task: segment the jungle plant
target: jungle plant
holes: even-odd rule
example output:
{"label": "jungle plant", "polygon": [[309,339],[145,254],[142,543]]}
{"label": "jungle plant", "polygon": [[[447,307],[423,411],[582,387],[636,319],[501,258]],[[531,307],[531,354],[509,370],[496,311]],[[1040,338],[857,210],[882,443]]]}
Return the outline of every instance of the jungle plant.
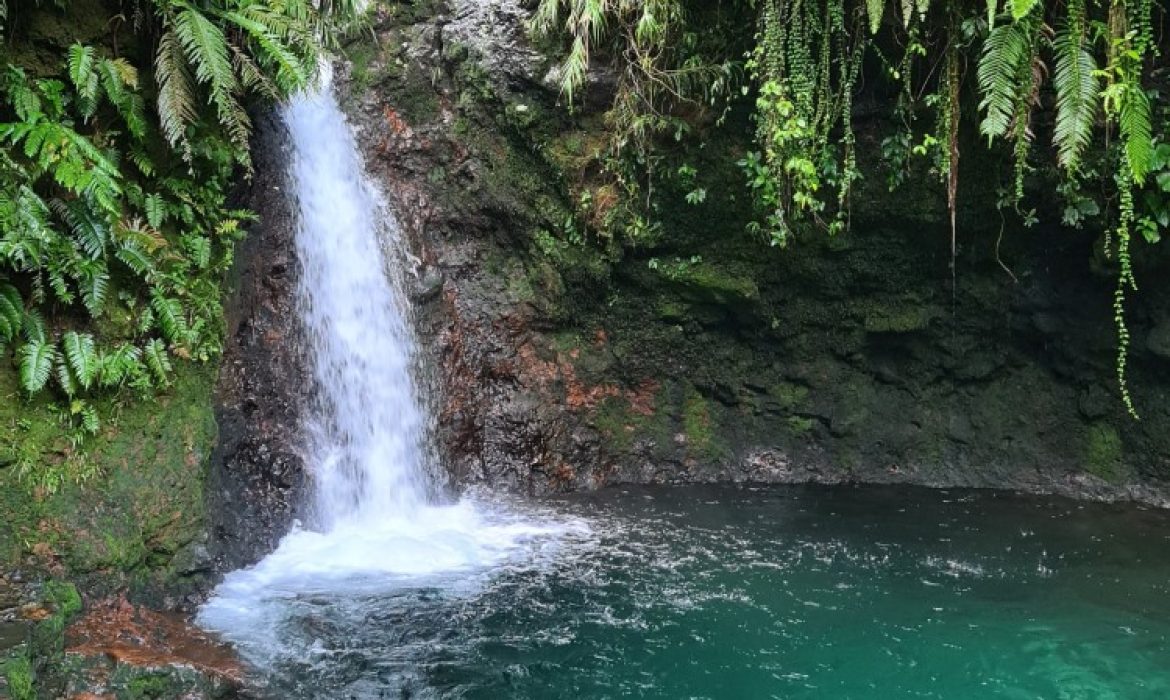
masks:
{"label": "jungle plant", "polygon": [[[849,192],[859,177],[852,123],[854,101],[866,56],[874,57],[901,94],[896,114],[903,130],[883,141],[883,155],[895,168],[889,181],[896,186],[913,157],[928,156],[944,187],[950,216],[952,257],[956,250],[960,141],[965,106],[973,97],[979,111],[978,129],[992,147],[1006,141],[1013,161],[1005,204],[1030,224],[1036,213],[1022,207],[1030,181],[1028,176],[1044,153],[1037,143],[1037,111],[1051,113],[1052,166],[1062,174],[1057,193],[1066,199],[1065,220],[1075,226],[1106,211],[1111,215],[1105,246],[1118,262],[1115,301],[1118,352],[1116,369],[1123,403],[1137,417],[1126,380],[1129,333],[1125,318],[1126,294],[1137,289],[1130,243],[1134,232],[1156,242],[1162,225],[1161,188],[1147,182],[1162,166],[1153,116],[1165,98],[1150,83],[1161,54],[1154,28],[1165,21],[1165,7],[1154,0],[1064,0],[1055,4],[1029,0],[902,0],[758,0],[748,3],[755,13],[755,41],[746,59],[756,130],[756,146],[739,161],[761,216],[752,228],[773,245],[786,245],[801,231],[820,229],[834,234],[848,226]],[[572,44],[562,72],[562,90],[571,98],[585,83],[591,56],[600,52],[630,79],[622,84],[613,104],[625,125],[668,114],[677,97],[700,94],[693,87],[668,91],[656,75],[704,77],[699,57],[646,41],[687,35],[683,0],[542,0],[533,23],[546,32],[559,32]],[[639,32],[644,17],[670,17],[666,34]],[[925,114],[933,114],[933,127],[917,126]],[[652,162],[654,155],[639,151],[639,162]]]}
{"label": "jungle plant", "polygon": [[[14,357],[22,389],[30,396],[47,391],[62,399],[64,420],[84,432],[95,433],[100,425],[92,397],[127,389],[142,395],[169,384],[175,361],[209,361],[220,352],[224,329],[219,289],[235,243],[252,214],[230,208],[227,195],[239,167],[250,173],[248,103],[254,100],[281,100],[313,81],[322,53],[355,14],[348,0],[320,3],[303,0],[219,0],[199,4],[178,0],[131,3],[126,14],[113,17],[110,25],[131,21],[138,37],[123,47],[74,44],[66,50],[57,75],[33,74],[14,64],[0,70],[0,351]],[[0,24],[4,43],[19,40],[11,23]],[[21,10],[69,13],[69,8],[23,6]],[[0,19],[17,18],[9,3],[0,5]]]}
{"label": "jungle plant", "polygon": [[[682,116],[683,112],[715,108],[737,83],[737,66],[720,43],[717,27],[706,27],[706,37],[690,21],[695,10],[682,0],[540,0],[530,23],[536,36],[564,40],[568,49],[559,67],[561,91],[571,106],[586,85],[591,63],[595,55],[609,56],[618,72],[614,101],[605,118],[611,137],[600,161],[621,194],[621,215],[609,217],[622,221],[628,241],[637,244],[653,237],[659,227],[652,217],[654,190],[662,159],[657,143],[663,139],[679,140],[691,129],[692,121]],[[740,2],[717,3],[737,6]]]}

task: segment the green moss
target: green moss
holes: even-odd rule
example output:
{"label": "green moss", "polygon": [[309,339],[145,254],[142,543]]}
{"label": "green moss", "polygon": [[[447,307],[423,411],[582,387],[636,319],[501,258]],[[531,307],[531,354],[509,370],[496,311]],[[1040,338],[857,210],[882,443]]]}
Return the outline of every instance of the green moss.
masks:
{"label": "green moss", "polygon": [[6,682],[6,691],[13,700],[36,700],[34,671],[31,663],[25,654],[9,658],[3,665],[3,675]]}
{"label": "green moss", "polygon": [[527,270],[521,266],[516,266],[512,271],[508,278],[506,289],[509,297],[514,303],[534,303],[536,300],[536,293]]}
{"label": "green moss", "polygon": [[884,303],[869,301],[862,310],[864,328],[869,333],[907,333],[926,329],[940,314],[939,310],[934,306],[922,304],[919,300],[912,298],[904,298]]}
{"label": "green moss", "polygon": [[20,565],[29,554],[49,554],[65,565],[68,575],[99,571],[151,576],[167,565],[172,555],[201,532],[203,513],[203,474],[216,431],[211,404],[215,367],[208,365],[180,364],[173,385],[159,397],[115,396],[96,402],[105,419],[101,432],[74,445],[69,439],[73,434],[51,403],[43,399],[27,401],[16,391],[13,371],[0,370],[0,440],[10,464],[0,470],[0,507],[6,516],[0,520],[0,568]]}
{"label": "green moss", "polygon": [[643,412],[635,411],[626,398],[618,396],[605,398],[594,411],[592,418],[592,424],[608,441],[615,452],[624,452],[631,448],[636,440],[649,439],[652,444],[652,451],[655,456],[665,458],[670,456],[674,445],[672,438],[674,431],[673,420],[670,411],[656,410],[648,415]]}
{"label": "green moss", "polygon": [[662,265],[659,270],[669,280],[682,288],[683,294],[701,301],[723,304],[757,300],[759,296],[759,288],[749,272],[739,269],[734,265],[719,265],[701,261],[677,261]]}
{"label": "green moss", "polygon": [[667,323],[677,323],[685,321],[693,317],[693,312],[689,306],[676,300],[669,298],[662,298],[655,307],[658,318]]}
{"label": "green moss", "polygon": [[773,385],[768,388],[768,394],[779,406],[781,410],[790,411],[802,404],[807,399],[809,391],[807,387],[798,384],[787,382],[780,382]]}
{"label": "green moss", "polygon": [[811,432],[815,424],[814,420],[810,418],[799,416],[791,416],[786,419],[786,424],[790,432],[795,435],[803,435]]}
{"label": "green moss", "polygon": [[641,424],[640,417],[632,412],[628,403],[624,398],[616,397],[608,397],[600,403],[593,415],[593,425],[610,443],[615,450],[624,452],[630,448]]}
{"label": "green moss", "polygon": [[723,456],[723,447],[715,435],[712,412],[708,402],[694,387],[688,387],[684,398],[682,415],[683,429],[689,454],[707,460],[714,461]]}
{"label": "green moss", "polygon": [[155,699],[167,697],[172,689],[172,680],[166,673],[150,673],[133,678],[127,685],[125,695],[128,700],[142,700]]}
{"label": "green moss", "polygon": [[370,67],[373,60],[379,53],[377,44],[368,40],[361,40],[346,47],[345,53],[351,64],[350,78],[352,83],[352,92],[359,95],[365,92],[371,86],[372,82]]}
{"label": "green moss", "polygon": [[1090,473],[1112,483],[1116,483],[1123,480],[1124,476],[1123,453],[1121,436],[1113,426],[1099,423],[1090,426],[1087,433],[1085,453],[1085,470]]}

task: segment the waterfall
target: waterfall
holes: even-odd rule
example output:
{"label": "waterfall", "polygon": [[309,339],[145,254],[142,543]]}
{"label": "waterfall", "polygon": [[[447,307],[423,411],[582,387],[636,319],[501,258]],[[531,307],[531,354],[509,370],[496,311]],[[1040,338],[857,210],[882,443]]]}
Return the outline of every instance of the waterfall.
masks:
{"label": "waterfall", "polygon": [[542,561],[568,539],[589,537],[588,527],[527,506],[492,500],[465,498],[451,504],[430,501],[424,413],[411,376],[413,346],[402,276],[392,252],[400,230],[369,183],[352,134],[326,81],[319,90],[296,97],[282,112],[294,150],[289,172],[298,216],[296,251],[302,268],[297,301],[314,361],[314,399],[302,408],[314,500],[303,527],[298,523],[271,554],[254,566],[229,573],[197,615],[197,622],[236,644],[245,657],[259,666],[270,666],[322,652],[313,638],[299,633],[304,618],[322,615],[322,600],[336,603],[329,613],[341,617],[354,613],[353,600],[421,587],[466,593],[494,569],[509,563]]}
{"label": "waterfall", "polygon": [[407,305],[396,266],[388,266],[379,232],[395,242],[399,227],[366,182],[354,139],[332,94],[325,90],[292,101],[283,114],[295,149],[291,179],[299,214],[296,245],[301,267],[297,301],[314,358],[315,399],[306,416],[309,462],[315,473],[314,524],[327,530],[346,522],[376,519],[388,513],[410,513],[423,503],[426,490],[422,462],[422,414],[411,377],[412,338],[406,323]]}

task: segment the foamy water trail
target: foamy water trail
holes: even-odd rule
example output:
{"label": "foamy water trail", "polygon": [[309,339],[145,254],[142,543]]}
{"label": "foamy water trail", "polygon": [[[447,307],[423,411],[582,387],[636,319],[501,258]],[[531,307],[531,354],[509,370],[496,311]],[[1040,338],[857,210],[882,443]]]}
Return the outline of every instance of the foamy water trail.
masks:
{"label": "foamy water trail", "polygon": [[297,253],[301,268],[297,299],[314,360],[315,400],[304,409],[306,444],[313,481],[313,502],[305,527],[298,526],[282,540],[275,552],[253,567],[230,573],[198,615],[201,624],[235,642],[256,663],[297,649],[283,649],[281,639],[290,601],[314,595],[357,595],[421,584],[459,591],[467,574],[521,561],[530,563],[553,554],[563,538],[579,542],[588,535],[588,526],[513,507],[470,500],[449,504],[430,502],[424,439],[425,418],[411,374],[413,347],[401,272],[385,252],[400,242],[398,224],[369,184],[353,136],[326,81],[321,89],[295,98],[282,112],[293,146],[290,178],[298,212]]}

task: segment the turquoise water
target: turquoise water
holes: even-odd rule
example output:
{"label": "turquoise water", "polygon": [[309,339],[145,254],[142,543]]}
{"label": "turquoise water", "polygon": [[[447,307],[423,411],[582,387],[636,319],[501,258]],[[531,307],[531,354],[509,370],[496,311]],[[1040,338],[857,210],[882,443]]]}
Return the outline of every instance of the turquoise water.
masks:
{"label": "turquoise water", "polygon": [[489,567],[422,577],[383,577],[267,594],[264,632],[235,638],[272,697],[293,698],[1039,698],[1099,700],[1170,699],[1170,513],[992,493],[875,488],[743,488],[618,489],[545,503],[529,517],[576,523],[554,541],[534,536],[526,552]]}

